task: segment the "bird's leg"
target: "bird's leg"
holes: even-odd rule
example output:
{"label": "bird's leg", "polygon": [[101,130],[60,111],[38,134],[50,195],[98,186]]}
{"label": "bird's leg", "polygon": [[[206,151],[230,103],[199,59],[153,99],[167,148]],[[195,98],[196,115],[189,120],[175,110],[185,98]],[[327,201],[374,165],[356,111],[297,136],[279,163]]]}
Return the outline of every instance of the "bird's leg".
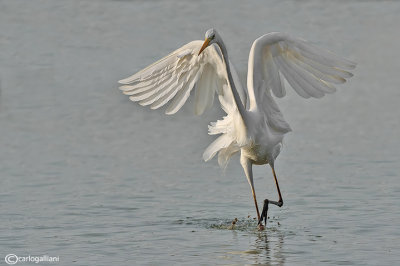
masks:
{"label": "bird's leg", "polygon": [[278,193],[279,197],[279,198],[278,202],[271,201],[269,202],[278,206],[278,207],[282,207],[283,203],[283,201],[280,190],[278,182],[274,168],[273,164],[272,163],[271,167],[273,174],[274,178]]}
{"label": "bird's leg", "polygon": [[254,188],[252,187],[251,186],[253,197],[254,200],[257,213],[257,217],[259,221],[260,218],[260,215],[257,202]]}
{"label": "bird's leg", "polygon": [[251,188],[252,194],[254,201],[257,213],[257,217],[259,221],[260,219],[260,215],[257,202],[256,195],[254,187],[253,177],[252,170],[252,165],[250,161],[246,158],[243,156],[242,155],[240,161],[243,168],[248,181]]}
{"label": "bird's leg", "polygon": [[273,174],[279,197],[279,199],[278,201],[274,201],[266,199],[264,200],[264,204],[260,219],[259,220],[258,224],[262,224],[262,220],[264,219],[266,225],[267,220],[267,216],[268,208],[269,203],[273,204],[279,207],[282,207],[283,203],[283,202],[279,186],[278,182],[274,168],[274,165],[270,163]]}

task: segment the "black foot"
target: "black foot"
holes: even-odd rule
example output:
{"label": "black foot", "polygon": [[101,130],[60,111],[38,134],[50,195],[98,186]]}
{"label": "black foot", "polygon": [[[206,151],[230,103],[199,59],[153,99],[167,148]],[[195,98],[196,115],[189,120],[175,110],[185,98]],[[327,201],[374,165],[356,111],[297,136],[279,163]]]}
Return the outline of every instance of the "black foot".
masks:
{"label": "black foot", "polygon": [[280,207],[284,206],[283,205],[283,201],[281,200],[277,201],[270,201],[268,202],[277,206]]}
{"label": "black foot", "polygon": [[262,220],[264,219],[265,227],[267,224],[267,216],[269,201],[268,199],[265,199],[264,202],[263,210],[262,211],[261,216],[258,222],[259,225],[262,224]]}
{"label": "black foot", "polygon": [[264,219],[265,227],[267,223],[267,217],[268,207],[269,203],[273,204],[279,207],[282,207],[283,203],[283,201],[282,200],[276,201],[271,201],[267,199],[265,199],[264,202],[263,210],[262,211],[261,216],[258,222],[259,225],[262,224],[262,220]]}

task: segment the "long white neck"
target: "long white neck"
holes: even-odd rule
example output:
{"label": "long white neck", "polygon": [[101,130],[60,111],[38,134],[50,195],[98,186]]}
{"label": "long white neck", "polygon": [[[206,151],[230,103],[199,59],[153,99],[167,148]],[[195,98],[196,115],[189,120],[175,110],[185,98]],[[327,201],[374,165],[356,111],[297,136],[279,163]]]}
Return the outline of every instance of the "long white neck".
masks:
{"label": "long white neck", "polygon": [[230,87],[237,107],[243,119],[246,115],[246,111],[244,106],[238,93],[233,80],[230,68],[230,65],[227,50],[222,40],[223,39],[219,37],[217,43],[221,49],[223,57],[223,58],[225,62],[226,71],[228,76],[229,86]]}

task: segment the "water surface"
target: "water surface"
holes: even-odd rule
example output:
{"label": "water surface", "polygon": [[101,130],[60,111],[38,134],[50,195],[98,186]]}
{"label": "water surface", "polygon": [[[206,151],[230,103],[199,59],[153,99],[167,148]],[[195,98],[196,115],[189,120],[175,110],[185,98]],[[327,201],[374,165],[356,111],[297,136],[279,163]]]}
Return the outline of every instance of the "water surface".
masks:
{"label": "water surface", "polygon": [[[0,176],[0,254],[60,256],[60,265],[205,264],[332,265],[394,265],[399,263],[400,253],[400,187],[399,62],[400,38],[398,34],[400,3],[387,1],[267,1],[263,3],[256,1],[194,1],[38,1],[4,0],[0,2]],[[288,89],[288,96],[277,101],[294,131],[286,136],[284,149],[275,164],[285,204],[281,209],[271,206],[268,227],[264,232],[255,231],[255,212],[250,191],[237,157],[233,158],[224,175],[215,161],[204,163],[200,156],[213,138],[207,135],[207,124],[221,117],[222,113],[217,107],[201,117],[193,116],[193,108],[189,103],[176,116],[166,116],[160,111],[151,111],[131,102],[117,90],[116,81],[137,71],[191,40],[202,39],[209,27],[217,28],[225,40],[232,60],[244,77],[246,72],[248,51],[253,40],[269,31],[280,31],[299,36],[358,62],[354,77],[334,94],[319,100],[304,100]],[[258,199],[278,198],[269,166],[255,167],[255,180]],[[228,228],[235,217],[239,222],[233,231]]]}

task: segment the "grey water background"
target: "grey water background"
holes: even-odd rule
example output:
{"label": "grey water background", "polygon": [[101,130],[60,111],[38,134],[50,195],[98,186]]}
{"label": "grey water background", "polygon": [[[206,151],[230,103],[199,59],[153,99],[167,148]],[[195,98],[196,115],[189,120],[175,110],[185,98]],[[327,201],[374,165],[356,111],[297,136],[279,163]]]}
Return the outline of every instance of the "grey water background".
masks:
{"label": "grey water background", "polygon": [[[0,5],[0,252],[2,263],[5,254],[60,256],[58,265],[215,264],[239,265],[248,264],[287,265],[395,265],[400,263],[400,183],[399,179],[400,163],[400,106],[400,51],[400,3],[395,1],[101,1],[1,0]],[[246,72],[248,53],[253,40],[269,31],[281,31],[310,40],[319,46],[358,62],[354,77],[334,94],[319,100],[304,100],[289,89],[287,98],[276,100],[294,131],[286,136],[284,149],[275,164],[285,204],[281,209],[271,206],[267,231],[257,232],[252,218],[255,212],[250,190],[236,156],[223,174],[215,161],[203,163],[201,154],[214,137],[207,135],[207,124],[223,116],[218,106],[201,117],[196,117],[189,102],[176,116],[165,116],[162,111],[151,111],[132,102],[118,91],[116,81],[137,71],[191,40],[203,39],[205,31],[211,27],[218,29],[225,41],[232,60],[243,76]],[[269,166],[254,167],[257,199],[278,198]],[[236,231],[227,228],[235,217],[239,219]]]}

